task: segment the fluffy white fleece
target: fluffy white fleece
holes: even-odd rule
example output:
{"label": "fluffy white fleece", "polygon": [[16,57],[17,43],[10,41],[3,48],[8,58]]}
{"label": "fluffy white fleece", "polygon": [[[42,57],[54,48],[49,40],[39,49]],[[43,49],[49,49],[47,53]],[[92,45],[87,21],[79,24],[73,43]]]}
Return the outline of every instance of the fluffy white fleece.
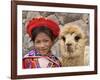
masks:
{"label": "fluffy white fleece", "polygon": [[61,56],[60,59],[63,67],[70,66],[81,66],[85,65],[87,61],[84,60],[86,55],[85,52],[86,40],[85,35],[81,28],[77,25],[73,24],[65,24],[63,28],[62,28],[59,36],[60,38],[60,52]]}

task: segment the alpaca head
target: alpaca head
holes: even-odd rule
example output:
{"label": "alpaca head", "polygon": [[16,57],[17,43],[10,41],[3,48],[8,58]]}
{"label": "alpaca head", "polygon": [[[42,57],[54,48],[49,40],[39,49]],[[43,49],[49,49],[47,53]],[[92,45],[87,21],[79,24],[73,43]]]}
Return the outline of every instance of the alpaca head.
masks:
{"label": "alpaca head", "polygon": [[61,54],[66,57],[67,55],[67,57],[71,57],[72,58],[76,56],[76,57],[81,55],[83,52],[82,51],[84,50],[85,42],[85,35],[81,29],[78,25],[70,24],[66,24],[61,30],[60,35],[61,45],[63,45],[64,52],[62,53]]}

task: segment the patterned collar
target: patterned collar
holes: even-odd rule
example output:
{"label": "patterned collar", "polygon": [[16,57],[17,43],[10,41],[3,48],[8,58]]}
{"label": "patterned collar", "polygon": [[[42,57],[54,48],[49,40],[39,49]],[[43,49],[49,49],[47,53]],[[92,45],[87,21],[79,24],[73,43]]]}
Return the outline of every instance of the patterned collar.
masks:
{"label": "patterned collar", "polygon": [[28,53],[29,56],[46,56],[50,57],[55,56],[51,54],[51,52],[46,55],[42,55],[35,49],[34,49],[29,52]]}

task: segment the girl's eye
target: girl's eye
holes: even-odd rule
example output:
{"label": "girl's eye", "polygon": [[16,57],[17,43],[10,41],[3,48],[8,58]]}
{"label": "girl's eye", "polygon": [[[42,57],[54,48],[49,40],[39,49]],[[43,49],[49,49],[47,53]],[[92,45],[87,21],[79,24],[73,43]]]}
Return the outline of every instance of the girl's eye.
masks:
{"label": "girl's eye", "polygon": [[40,43],[40,41],[35,41],[35,43]]}
{"label": "girl's eye", "polygon": [[[38,44],[41,43],[42,41],[36,41],[34,42]],[[42,40],[44,41],[42,42],[48,42],[50,40]]]}
{"label": "girl's eye", "polygon": [[48,42],[50,40],[44,40],[44,42]]}

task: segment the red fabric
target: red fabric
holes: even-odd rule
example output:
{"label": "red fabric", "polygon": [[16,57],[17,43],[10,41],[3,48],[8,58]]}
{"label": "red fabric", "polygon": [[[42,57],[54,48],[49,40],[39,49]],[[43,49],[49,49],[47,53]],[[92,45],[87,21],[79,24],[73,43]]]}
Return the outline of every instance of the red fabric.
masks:
{"label": "red fabric", "polygon": [[[30,68],[36,68],[36,61],[31,59],[23,59],[23,69]],[[28,66],[31,65],[30,67]]]}
{"label": "red fabric", "polygon": [[48,27],[53,33],[56,38],[59,34],[60,29],[58,25],[58,23],[57,25],[54,21],[44,18],[32,18],[34,19],[30,20],[27,26],[27,32],[31,38],[31,33],[32,29],[37,27],[44,26]]}
{"label": "red fabric", "polygon": [[[30,68],[28,69],[35,68],[42,68],[39,63],[38,61],[40,61],[37,59],[44,58],[46,59],[50,62],[47,64],[47,68],[50,67],[61,67],[61,64],[59,60],[54,56],[49,57],[47,56],[27,56],[29,57],[25,57],[24,56],[23,61],[22,65],[23,63],[22,67],[23,69],[27,69]],[[45,62],[44,61],[44,63],[45,63]],[[42,64],[43,64],[43,63],[42,62]]]}

